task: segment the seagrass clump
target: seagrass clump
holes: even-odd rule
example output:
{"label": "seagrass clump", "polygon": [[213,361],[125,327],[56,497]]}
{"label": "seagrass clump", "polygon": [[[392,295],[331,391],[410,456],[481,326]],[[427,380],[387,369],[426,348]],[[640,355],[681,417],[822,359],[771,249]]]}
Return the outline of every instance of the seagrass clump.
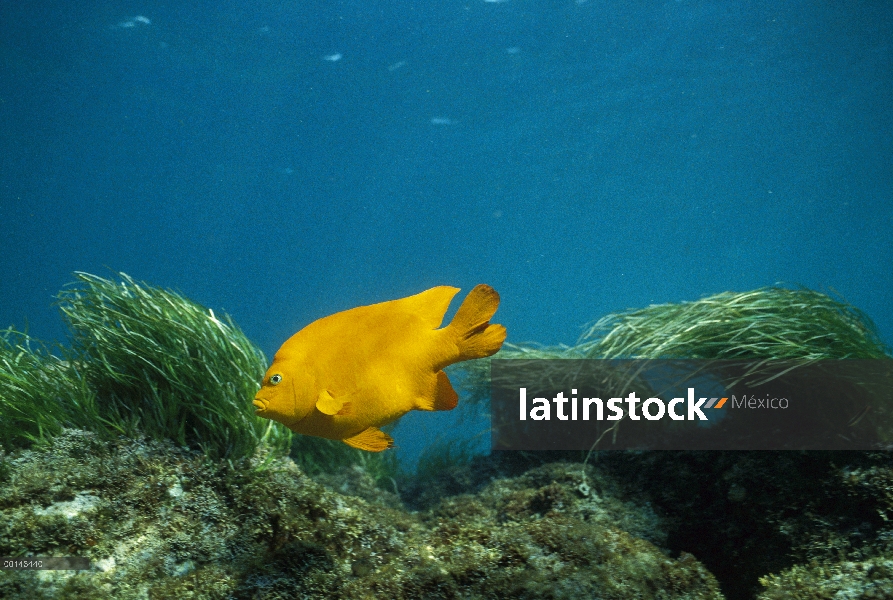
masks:
{"label": "seagrass clump", "polygon": [[174,292],[139,283],[121,272],[119,282],[78,271],[77,280],[58,294],[58,304],[70,331],[70,346],[48,347],[13,329],[0,332],[0,445],[13,448],[49,441],[65,428],[87,429],[108,438],[120,435],[174,440],[178,445],[199,448],[212,458],[250,457],[262,445],[268,451],[288,451],[292,435],[288,430],[255,416],[251,402],[267,366],[264,355],[225,314],[218,314]]}
{"label": "seagrass clump", "polygon": [[853,306],[812,290],[766,287],[747,292],[723,292],[697,301],[657,305],[610,314],[592,324],[582,336],[573,352],[592,358],[771,359],[775,360],[796,359],[810,360],[872,358],[889,357],[889,350],[880,339],[875,326],[868,316]]}
{"label": "seagrass clump", "polygon": [[76,368],[68,352],[61,348],[61,357],[51,353],[45,345],[32,339],[26,334],[10,329],[0,331],[0,444],[8,449],[25,447],[47,440],[60,433],[65,426],[84,428],[102,422],[94,394]]}
{"label": "seagrass clump", "polygon": [[220,315],[174,292],[139,283],[122,272],[118,282],[78,271],[77,281],[58,294],[59,305],[71,332],[72,349],[78,357],[78,369],[95,394],[103,415],[112,427],[126,434],[142,433],[154,438],[168,438],[183,446],[199,447],[211,456],[249,456],[262,440],[275,447],[288,448],[290,433],[267,420],[256,417],[251,402],[266,368],[266,360],[263,354],[225,314]]}

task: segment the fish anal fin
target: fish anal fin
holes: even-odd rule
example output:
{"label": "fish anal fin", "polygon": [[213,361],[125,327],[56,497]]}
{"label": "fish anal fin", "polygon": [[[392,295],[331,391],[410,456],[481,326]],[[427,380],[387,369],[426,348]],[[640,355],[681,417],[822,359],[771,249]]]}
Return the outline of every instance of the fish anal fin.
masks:
{"label": "fish anal fin", "polygon": [[355,448],[371,452],[379,452],[393,447],[394,443],[393,438],[376,427],[369,427],[356,435],[342,440],[346,444]]}
{"label": "fish anal fin", "polygon": [[442,370],[437,372],[437,380],[435,392],[433,399],[423,398],[419,398],[417,402],[417,408],[420,410],[435,411],[445,411],[454,409],[458,403],[458,396],[451,384],[446,374]]}
{"label": "fish anal fin", "polygon": [[349,410],[350,403],[335,398],[328,390],[324,389],[319,393],[316,404],[316,408],[321,412],[327,415],[341,415],[343,410]]}

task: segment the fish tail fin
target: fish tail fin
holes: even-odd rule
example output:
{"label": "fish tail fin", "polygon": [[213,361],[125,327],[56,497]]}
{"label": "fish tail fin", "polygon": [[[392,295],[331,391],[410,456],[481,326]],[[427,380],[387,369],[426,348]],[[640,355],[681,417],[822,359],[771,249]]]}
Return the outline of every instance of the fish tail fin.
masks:
{"label": "fish tail fin", "polygon": [[490,324],[489,320],[497,310],[500,298],[497,292],[491,287],[484,284],[479,284],[471,291],[460,306],[448,328],[456,334],[459,353],[458,361],[480,358],[490,356],[500,349],[506,337],[506,330],[504,326],[496,324]]}

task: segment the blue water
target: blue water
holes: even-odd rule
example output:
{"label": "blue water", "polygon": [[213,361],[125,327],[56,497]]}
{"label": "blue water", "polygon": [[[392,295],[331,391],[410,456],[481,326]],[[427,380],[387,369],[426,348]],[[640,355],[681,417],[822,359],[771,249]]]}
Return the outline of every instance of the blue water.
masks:
{"label": "blue water", "polygon": [[504,2],[292,2],[5,2],[0,12],[0,321],[46,340],[66,335],[51,298],[79,270],[110,276],[118,270],[229,313],[269,356],[295,331],[316,318],[353,306],[410,295],[437,284],[494,286],[503,298],[496,320],[508,326],[510,342],[574,343],[585,323],[610,311],[786,282],[838,293],[873,317],[887,343],[893,343],[893,16],[889,3],[511,0]]}

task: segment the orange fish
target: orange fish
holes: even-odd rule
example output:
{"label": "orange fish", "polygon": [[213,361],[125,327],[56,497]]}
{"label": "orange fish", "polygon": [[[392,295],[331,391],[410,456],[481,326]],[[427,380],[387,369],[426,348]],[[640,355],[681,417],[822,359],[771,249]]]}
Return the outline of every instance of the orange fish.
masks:
{"label": "orange fish", "polygon": [[398,419],[411,410],[451,410],[457,405],[458,397],[442,368],[458,362],[490,356],[499,350],[506,336],[505,326],[488,323],[499,305],[499,296],[493,288],[481,284],[470,292],[447,327],[439,328],[449,305],[459,288],[440,286],[406,298],[350,309],[315,321],[292,336],[277,352],[253,402],[257,415],[278,421],[297,433],[344,441],[349,446],[377,453],[393,446],[393,439],[378,428]]}

